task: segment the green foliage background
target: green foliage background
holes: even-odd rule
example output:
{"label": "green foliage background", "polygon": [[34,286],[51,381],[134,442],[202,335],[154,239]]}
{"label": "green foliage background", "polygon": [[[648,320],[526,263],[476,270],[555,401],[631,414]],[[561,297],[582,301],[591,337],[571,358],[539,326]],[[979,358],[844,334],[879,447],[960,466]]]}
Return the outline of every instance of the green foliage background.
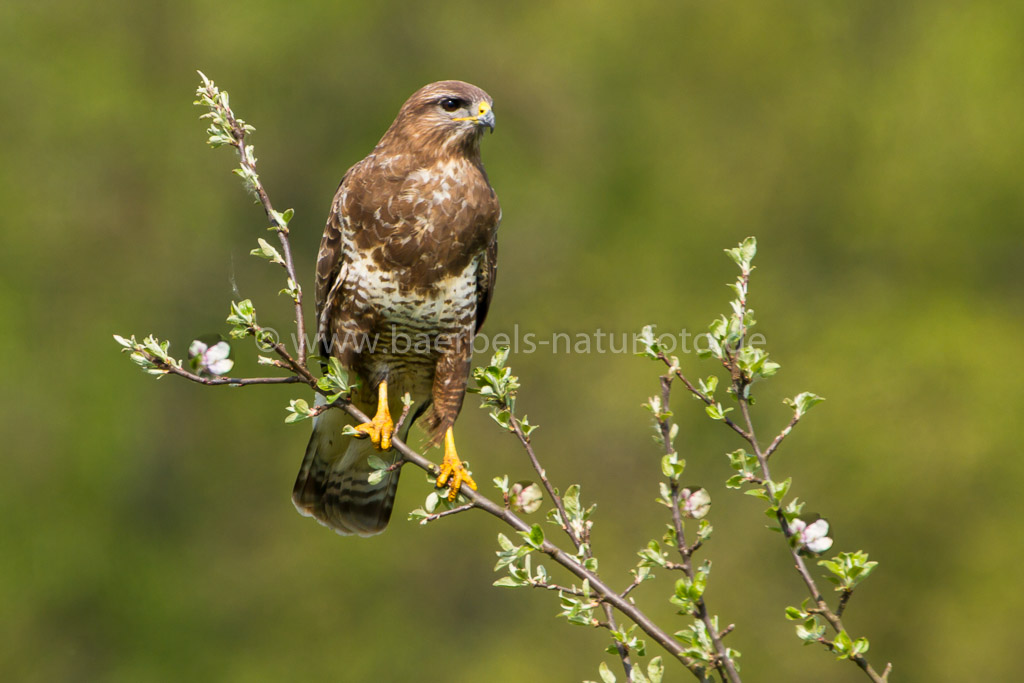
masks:
{"label": "green foliage background", "polygon": [[[482,515],[463,515],[422,529],[402,519],[429,490],[420,473],[406,472],[391,530],[375,540],[342,539],[295,513],[288,498],[309,428],[283,424],[289,388],[210,389],[144,376],[118,352],[110,334],[156,333],[182,355],[193,337],[222,330],[234,288],[255,300],[265,321],[285,329],[290,314],[276,270],[247,255],[265,226],[259,209],[240,191],[228,152],[207,150],[192,99],[199,67],[230,92],[238,113],[254,124],[263,180],[279,208],[295,207],[294,247],[307,290],[327,205],[344,170],[370,149],[407,96],[426,81],[458,77],[484,86],[496,100],[497,132],[484,141],[485,162],[504,206],[498,290],[486,331],[634,332],[647,322],[698,333],[725,306],[735,269],[721,251],[751,233],[760,239],[752,302],[782,373],[761,389],[762,434],[786,418],[780,399],[806,389],[827,396],[776,457],[775,472],[795,475],[796,493],[831,520],[838,549],[865,548],[882,566],[853,599],[847,624],[872,640],[872,662],[895,661],[897,681],[1012,680],[1018,671],[1024,467],[1020,449],[1024,139],[1024,4],[1001,2],[566,2],[167,2],[16,0],[0,4],[0,301],[5,381],[0,406],[0,679],[15,681],[564,681],[595,677],[604,634],[555,622],[552,595],[492,588],[496,525]],[[623,578],[639,546],[663,528],[655,502],[658,459],[640,403],[657,388],[655,364],[630,356],[538,353],[510,358],[524,385],[519,404],[541,428],[533,438],[553,478],[599,502],[595,541],[604,576]],[[713,493],[710,606],[738,629],[731,637],[749,681],[857,681],[861,672],[816,648],[800,648],[782,611],[803,597],[778,536],[765,531],[759,502],[723,489],[734,435],[707,420],[699,404],[676,397],[687,475]],[[526,478],[527,462],[470,399],[459,423],[460,448],[483,483],[500,472]],[[633,595],[662,620],[672,621],[666,591],[647,585]],[[238,370],[257,372],[249,348],[237,346]],[[683,366],[694,375],[712,368],[687,355]]]}

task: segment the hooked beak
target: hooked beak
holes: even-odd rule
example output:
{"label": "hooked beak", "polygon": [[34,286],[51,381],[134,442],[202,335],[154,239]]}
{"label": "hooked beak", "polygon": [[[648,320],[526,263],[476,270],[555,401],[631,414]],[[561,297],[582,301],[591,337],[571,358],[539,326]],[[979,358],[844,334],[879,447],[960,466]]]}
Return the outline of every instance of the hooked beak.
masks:
{"label": "hooked beak", "polygon": [[457,121],[470,121],[479,126],[488,128],[493,132],[495,125],[495,116],[490,104],[485,101],[481,101],[478,106],[478,113],[474,116],[455,119]]}

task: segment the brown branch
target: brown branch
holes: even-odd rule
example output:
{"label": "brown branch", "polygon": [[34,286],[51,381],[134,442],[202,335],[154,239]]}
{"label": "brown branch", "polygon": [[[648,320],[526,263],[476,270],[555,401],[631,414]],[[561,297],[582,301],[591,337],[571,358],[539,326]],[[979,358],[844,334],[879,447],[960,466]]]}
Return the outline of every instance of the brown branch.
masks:
{"label": "brown branch", "polygon": [[[686,656],[680,643],[662,629],[643,612],[604,583],[599,576],[585,568],[573,557],[546,539],[538,549],[582,580],[587,580],[592,589],[602,602],[610,605],[634,622],[640,629],[677,659],[701,681],[709,681],[700,663]],[[468,487],[462,487],[459,492],[474,506],[497,518],[517,531],[529,532],[532,527],[514,513]],[[399,438],[393,437],[392,446],[402,455],[404,460],[435,476],[439,473],[439,467],[408,446]],[[340,407],[359,422],[369,422],[369,417],[350,402]]]}
{"label": "brown branch", "polygon": [[242,378],[228,377],[205,377],[166,363],[147,352],[147,357],[154,365],[170,374],[176,375],[197,383],[209,386],[241,386],[275,384],[281,384],[304,383],[304,380],[294,375],[279,377]]}
{"label": "brown branch", "polygon": [[[401,429],[409,414],[411,406],[411,401],[403,401],[403,409],[398,420],[395,424],[394,433],[401,433]],[[404,396],[407,400],[410,394],[406,392]]]}
{"label": "brown branch", "polygon": [[533,467],[549,495],[559,514],[561,527],[569,537],[577,550],[581,547],[582,541],[572,528],[562,500],[553,487],[546,475],[546,471],[540,464],[529,439],[523,431],[520,423],[514,414],[510,414],[510,424],[512,431],[522,445],[528,456]]}
{"label": "brown branch", "polygon": [[852,588],[846,588],[841,593],[837,608],[835,611],[837,616],[841,617],[844,612],[846,607],[853,592]]}
{"label": "brown branch", "polygon": [[766,462],[781,444],[784,439],[790,434],[795,425],[799,422],[800,418],[794,410],[794,415],[788,425],[776,436],[768,447],[764,452],[764,455]]}
{"label": "brown branch", "polygon": [[[305,365],[305,361],[300,352],[300,359],[296,359],[290,354],[285,346],[278,341],[267,344],[265,341],[266,348],[272,350],[280,356],[289,369],[299,376],[300,380],[315,387],[318,380],[309,370]],[[264,328],[257,326],[247,328],[247,332],[259,340],[258,333],[264,330]]]}
{"label": "brown branch", "polygon": [[[608,619],[606,626],[617,630],[612,609],[617,609],[628,617],[653,639],[678,659],[702,681],[706,680],[701,665],[682,654],[682,647],[641,611],[610,588],[595,574],[586,569],[572,557],[546,539],[539,549],[581,579],[586,579],[597,595]],[[310,382],[294,375],[281,378],[205,378],[164,362],[144,351],[156,367],[194,382],[210,385],[232,384],[236,385],[284,383],[308,383],[317,393],[326,394],[316,386],[315,378]],[[424,521],[431,521],[474,508],[479,508],[500,519],[518,531],[529,531],[531,527],[513,513],[467,487],[462,487],[461,492],[470,502],[461,506],[428,516]],[[435,476],[440,472],[437,466],[409,447],[399,438],[393,436],[392,445],[402,456],[402,461],[411,463]],[[333,406],[343,409],[360,422],[368,422],[370,418],[351,403],[340,401],[314,408],[315,415]],[[628,651],[622,643],[615,641],[628,674],[630,663]],[[274,349],[292,364],[296,363],[278,343]],[[536,456],[526,440],[531,459],[536,463]],[[525,438],[517,423],[518,434]],[[564,507],[560,506],[561,514],[565,516]],[[550,488],[550,483],[542,476]]]}

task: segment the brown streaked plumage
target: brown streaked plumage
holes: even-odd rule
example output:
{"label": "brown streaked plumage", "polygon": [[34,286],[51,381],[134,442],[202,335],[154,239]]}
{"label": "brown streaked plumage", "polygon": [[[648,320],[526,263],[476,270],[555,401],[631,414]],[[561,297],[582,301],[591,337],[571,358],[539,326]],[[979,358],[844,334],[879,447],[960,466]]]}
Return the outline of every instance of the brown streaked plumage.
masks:
{"label": "brown streaked plumage", "polygon": [[[481,161],[479,143],[484,127],[493,128],[492,100],[483,90],[462,81],[442,81],[425,86],[410,97],[373,151],[345,174],[336,193],[321,243],[316,272],[317,337],[321,355],[337,357],[362,387],[352,399],[366,414],[373,414],[379,384],[385,379],[390,414],[401,414],[401,396],[408,391],[414,402],[401,436],[404,440],[414,419],[423,415],[432,443],[437,443],[453,424],[462,406],[469,371],[473,337],[484,321],[493,292],[497,252],[496,232],[502,213]],[[343,427],[354,422],[341,410],[329,410],[314,419],[313,432],[292,494],[297,509],[342,534],[374,535],[384,530],[390,517],[399,471],[388,473],[379,484],[368,484],[368,456],[376,451],[373,442],[340,435]]]}

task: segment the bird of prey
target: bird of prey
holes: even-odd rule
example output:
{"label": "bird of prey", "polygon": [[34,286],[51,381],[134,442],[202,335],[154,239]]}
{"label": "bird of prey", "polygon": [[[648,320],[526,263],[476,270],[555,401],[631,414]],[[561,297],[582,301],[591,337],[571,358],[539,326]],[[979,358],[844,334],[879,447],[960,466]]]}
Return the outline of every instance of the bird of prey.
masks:
{"label": "bird of prey", "polygon": [[[317,341],[321,357],[337,359],[359,385],[352,402],[374,418],[358,426],[343,410],[330,409],[317,416],[292,495],[297,510],[344,535],[370,536],[382,532],[389,522],[400,470],[388,471],[378,483],[369,483],[369,455],[389,449],[395,426],[391,415],[400,413],[405,392],[413,401],[400,436],[403,440],[417,417],[425,423],[432,445],[444,440],[444,455],[437,487],[447,486],[450,501],[462,485],[477,488],[456,452],[452,429],[465,395],[474,337],[484,321],[492,297],[497,257],[496,233],[502,212],[479,155],[483,130],[495,128],[491,97],[478,87],[459,81],[441,81],[424,86],[409,98],[372,152],[346,172],[336,192],[320,247],[316,271]],[[359,436],[343,435],[344,426],[351,425]]]}

